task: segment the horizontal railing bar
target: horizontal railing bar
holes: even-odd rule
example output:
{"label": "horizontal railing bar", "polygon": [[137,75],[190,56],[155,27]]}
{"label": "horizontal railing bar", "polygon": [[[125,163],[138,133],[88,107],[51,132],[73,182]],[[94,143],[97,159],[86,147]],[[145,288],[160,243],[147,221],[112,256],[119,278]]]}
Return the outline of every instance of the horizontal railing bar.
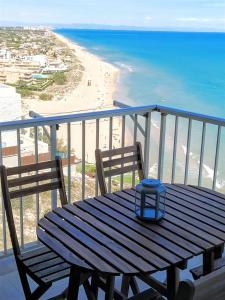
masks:
{"label": "horizontal railing bar", "polygon": [[156,105],[154,111],[158,111],[159,112],[182,117],[194,120],[217,125],[225,126],[225,119],[212,116],[205,115],[183,110],[178,109],[174,108]]}
{"label": "horizontal railing bar", "polygon": [[155,111],[163,113],[182,117],[186,118],[190,118],[194,120],[217,125],[225,126],[225,118],[218,118],[213,116],[209,116],[192,112],[163,106],[154,105],[147,106],[129,107],[117,109],[98,111],[72,114],[56,116],[35,118],[33,119],[18,120],[14,121],[0,122],[0,130],[5,131],[10,130],[14,130],[18,128],[26,128],[36,126],[54,125],[59,124],[73,122],[104,118],[111,117],[129,115],[135,114],[139,115],[143,115],[149,112]]}
{"label": "horizontal railing bar", "polygon": [[128,108],[116,109],[100,111],[81,113],[64,115],[47,117],[43,117],[31,119],[19,120],[14,121],[0,122],[0,130],[4,131],[9,130],[13,130],[19,128],[27,128],[35,126],[54,125],[58,124],[67,123],[97,119],[119,116],[134,114],[139,114],[141,115],[154,110],[157,105],[153,105],[149,106],[131,107]]}

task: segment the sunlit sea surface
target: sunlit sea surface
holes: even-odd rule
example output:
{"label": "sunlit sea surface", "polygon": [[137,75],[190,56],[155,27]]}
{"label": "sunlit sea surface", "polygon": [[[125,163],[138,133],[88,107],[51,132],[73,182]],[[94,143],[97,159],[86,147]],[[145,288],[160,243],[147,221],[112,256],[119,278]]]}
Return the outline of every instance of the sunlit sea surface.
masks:
{"label": "sunlit sea surface", "polygon": [[[112,63],[121,70],[118,86],[118,90],[115,99],[133,106],[158,104],[225,118],[225,33],[158,32],[98,30],[57,29],[57,32],[85,47],[91,52],[100,56],[106,61]],[[213,170],[215,162],[215,151],[217,132],[217,126],[207,126],[203,166],[203,185],[211,187],[213,179]],[[198,181],[202,125],[197,122],[193,122],[190,148],[189,177],[188,183],[196,184]],[[179,125],[176,173],[175,181],[183,182],[187,144],[187,135],[188,121],[182,120]],[[168,130],[166,134],[165,169],[164,175],[166,180],[171,178],[171,164],[173,152],[173,142],[174,118],[167,117]],[[157,174],[158,141],[156,136],[159,131],[159,119],[152,119],[152,137],[154,141],[151,145],[150,167],[152,176]],[[221,149],[218,162],[218,171],[216,185],[217,189],[225,191],[225,158],[223,154],[225,150],[225,129],[221,130]]]}
{"label": "sunlit sea surface", "polygon": [[225,117],[225,33],[199,33],[177,32],[160,32],[97,30],[88,30],[60,29],[56,31],[85,47],[90,51],[102,57],[107,61],[115,65],[121,69],[120,88],[116,98],[121,101],[138,105],[160,103],[164,105],[170,106],[202,113]]}

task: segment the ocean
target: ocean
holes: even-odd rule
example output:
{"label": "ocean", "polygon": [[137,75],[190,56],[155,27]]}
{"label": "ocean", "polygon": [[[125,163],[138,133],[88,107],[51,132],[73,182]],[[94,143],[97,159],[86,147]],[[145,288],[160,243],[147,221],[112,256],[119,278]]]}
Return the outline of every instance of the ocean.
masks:
{"label": "ocean", "polygon": [[121,71],[118,90],[115,99],[128,104],[137,105],[159,104],[212,115],[216,116],[225,117],[225,33],[205,33],[183,32],[160,32],[140,31],[94,30],[58,29],[57,32],[87,48],[91,52],[100,56],[105,60],[117,66]]}
{"label": "ocean", "polygon": [[[101,57],[106,61],[118,67],[121,71],[115,100],[131,105],[143,105],[160,104],[199,113],[225,118],[225,33],[165,32],[93,30],[58,29],[57,32],[86,48],[91,52]],[[203,167],[203,185],[211,187],[214,173],[215,153],[217,130],[216,126],[207,125]],[[202,126],[196,122],[192,123],[192,134],[190,150],[189,175],[188,183],[197,185],[200,153]],[[176,175],[175,182],[183,182],[187,144],[187,120],[183,120],[179,124]],[[167,116],[167,139],[164,161],[164,181],[170,180],[173,149],[172,143],[174,126],[174,121]],[[225,155],[219,155],[216,189],[225,192]],[[158,141],[156,137],[151,144],[150,165],[150,176],[157,177]],[[159,133],[159,120],[152,119],[152,138]],[[223,129],[221,135],[221,153],[225,148],[225,130]]]}
{"label": "ocean", "polygon": [[[87,48],[91,52],[100,56],[105,60],[120,68],[121,72],[118,91],[115,99],[122,102],[133,105],[144,105],[159,104],[178,108],[200,113],[223,117],[225,118],[225,33],[158,32],[120,31],[59,29],[57,32]],[[203,185],[211,187],[212,183],[217,129],[209,127],[206,132],[206,145],[203,166]],[[198,175],[201,132],[201,128],[193,124],[190,158],[189,183],[197,185]],[[183,128],[179,129],[178,142],[176,182],[183,182],[186,150],[187,122]],[[216,186],[218,190],[225,192],[225,156],[220,155]],[[164,160],[165,165],[164,172],[164,182],[171,177],[171,166],[173,147],[167,144],[166,153]],[[151,153],[150,158],[151,176],[157,175],[157,164],[158,144],[156,140],[150,147]],[[198,256],[189,262],[189,268],[202,264],[201,260]],[[225,151],[225,129],[220,136],[223,142],[221,154]],[[181,273],[181,279],[187,278],[191,279],[190,273],[186,270]],[[173,135],[169,132],[166,137],[167,141],[172,141]],[[165,280],[164,274],[160,273],[156,277],[160,280]],[[157,130],[157,123],[152,122],[152,128]]]}

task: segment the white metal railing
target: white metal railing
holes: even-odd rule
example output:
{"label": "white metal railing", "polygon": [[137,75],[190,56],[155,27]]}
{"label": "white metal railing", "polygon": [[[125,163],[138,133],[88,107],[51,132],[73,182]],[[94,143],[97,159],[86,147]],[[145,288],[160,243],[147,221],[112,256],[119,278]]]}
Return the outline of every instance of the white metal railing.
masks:
{"label": "white metal railing", "polygon": [[[136,107],[125,107],[117,109],[46,117],[38,117],[24,120],[0,123],[0,163],[9,166],[21,165],[26,157],[32,157],[36,163],[41,159],[40,143],[45,139],[49,155],[53,159],[59,150],[59,141],[63,142],[63,150],[67,160],[67,164],[64,168],[67,186],[68,201],[80,199],[98,194],[98,186],[96,178],[90,177],[87,171],[87,163],[94,164],[94,148],[110,149],[127,145],[139,140],[143,146],[145,173],[149,176],[157,177],[164,181],[205,186],[225,192],[225,162],[221,153],[225,145],[224,133],[225,119],[213,117],[157,105]],[[57,206],[57,194],[53,191],[44,203],[41,195],[36,195],[31,208],[24,199],[19,199],[19,204],[17,208],[17,220],[21,246],[23,247],[30,241],[28,228],[32,227],[27,222],[26,210],[28,209],[30,222],[36,223],[47,208],[53,208]],[[10,247],[3,204],[1,204],[0,225],[0,240],[2,255],[7,254]],[[4,151],[3,138],[9,132],[15,134],[16,152],[8,157]],[[118,188],[122,189],[126,184],[124,176],[117,177]],[[32,151],[25,152],[26,141],[22,139],[28,135]],[[108,182],[109,191],[114,189],[111,177]],[[79,171],[74,170],[74,156],[75,162],[79,162]],[[130,184],[135,185],[135,177],[132,173]],[[121,106],[119,102],[115,103]],[[32,130],[32,136],[29,135]]]}

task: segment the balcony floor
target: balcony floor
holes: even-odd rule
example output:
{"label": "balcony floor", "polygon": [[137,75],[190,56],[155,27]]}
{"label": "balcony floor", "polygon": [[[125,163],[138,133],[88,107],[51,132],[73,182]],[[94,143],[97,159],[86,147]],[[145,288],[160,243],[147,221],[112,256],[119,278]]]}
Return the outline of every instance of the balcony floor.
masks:
{"label": "balcony floor", "polygon": [[[9,257],[1,258],[0,261],[0,300],[24,300],[24,296],[22,288],[16,266],[13,256],[7,256]],[[54,284],[41,298],[41,300],[46,300],[50,298],[55,296],[64,290],[68,283],[68,279],[64,279]],[[191,268],[201,263],[201,259],[197,257],[191,260],[188,268]],[[186,271],[182,271],[181,279],[187,278],[191,279],[191,276],[188,270],[184,270]],[[85,300],[87,299],[83,288],[81,288],[79,298],[81,300]],[[165,273],[161,272],[156,275],[157,279],[164,280],[165,278]],[[121,283],[121,279],[119,276],[116,280],[116,285],[119,289]],[[140,283],[141,291],[147,288],[146,284]],[[104,293],[100,291],[99,296],[99,300],[104,299]],[[31,286],[35,287],[35,283],[31,282]]]}

